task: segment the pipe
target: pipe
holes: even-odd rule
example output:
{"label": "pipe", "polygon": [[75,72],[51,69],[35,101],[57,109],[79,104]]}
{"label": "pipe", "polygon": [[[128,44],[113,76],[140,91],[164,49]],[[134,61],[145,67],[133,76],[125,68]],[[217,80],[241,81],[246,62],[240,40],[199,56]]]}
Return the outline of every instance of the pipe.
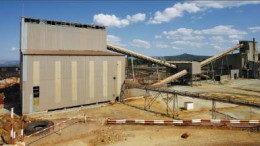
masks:
{"label": "pipe", "polygon": [[200,63],[201,64],[201,68],[202,67],[212,62],[213,62],[218,59],[233,51],[238,49],[244,46],[242,45],[244,44],[240,44],[231,48],[216,55],[205,60]]}
{"label": "pipe", "polygon": [[167,62],[152,58],[153,57],[146,56],[132,51],[128,50],[125,49],[120,47],[111,45],[107,45],[107,49],[113,51],[127,55],[128,55],[138,58],[142,59],[158,64],[168,67],[173,68],[174,68],[175,70],[176,66]]}

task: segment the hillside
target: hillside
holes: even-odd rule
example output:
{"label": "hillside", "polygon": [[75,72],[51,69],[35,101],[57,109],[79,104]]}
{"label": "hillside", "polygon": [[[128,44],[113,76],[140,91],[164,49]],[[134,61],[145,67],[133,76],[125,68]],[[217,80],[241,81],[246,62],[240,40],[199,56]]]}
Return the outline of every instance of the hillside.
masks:
{"label": "hillside", "polygon": [[8,67],[15,66],[19,66],[20,61],[14,60],[0,60],[0,67]]}
{"label": "hillside", "polygon": [[212,56],[203,56],[188,54],[184,53],[186,54],[184,54],[173,56],[164,56],[164,59],[168,61],[201,61],[206,59]]}

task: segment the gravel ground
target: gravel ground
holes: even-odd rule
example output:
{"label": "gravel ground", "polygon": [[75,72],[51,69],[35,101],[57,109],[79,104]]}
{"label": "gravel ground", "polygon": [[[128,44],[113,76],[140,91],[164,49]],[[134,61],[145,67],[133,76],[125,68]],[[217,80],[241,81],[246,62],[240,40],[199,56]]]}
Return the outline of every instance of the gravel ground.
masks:
{"label": "gravel ground", "polygon": [[[164,102],[162,97],[159,97],[149,109],[155,112],[150,112],[140,109],[144,107],[144,99],[142,98],[130,100],[126,103],[132,106],[119,103],[86,107],[82,108],[75,108],[71,110],[64,110],[51,112],[44,114],[36,114],[29,116],[32,118],[52,120],[54,123],[58,123],[73,117],[77,117],[61,125],[63,128],[60,132],[60,128],[56,126],[53,131],[48,134],[26,138],[26,144],[36,146],[47,146],[52,145],[65,146],[108,145],[149,145],[156,146],[161,145],[165,146],[172,145],[219,145],[223,146],[228,145],[251,145],[249,146],[260,145],[260,133],[255,131],[236,129],[209,127],[191,127],[181,126],[135,125],[107,125],[106,122],[107,118],[114,119],[140,119],[149,120],[160,119],[164,120],[173,118],[165,117],[166,109],[166,105]],[[195,86],[191,87],[187,86],[175,86],[174,89],[183,90],[193,92],[203,92],[209,95],[220,96],[235,96],[237,98],[245,98],[259,101],[260,80],[233,80],[220,84],[202,83],[201,86]],[[178,104],[181,109],[185,101],[190,101],[194,102],[194,109],[189,111],[183,110],[179,110],[179,118],[184,119],[211,119],[211,113],[210,111],[212,102],[209,101],[178,96]],[[229,115],[231,117],[238,119],[260,119],[260,114],[259,109],[239,106],[217,102],[217,111]],[[188,133],[190,136],[186,139],[181,138],[182,133]],[[228,118],[218,113],[217,118],[223,119]],[[87,122],[83,123],[83,114],[87,115]]]}

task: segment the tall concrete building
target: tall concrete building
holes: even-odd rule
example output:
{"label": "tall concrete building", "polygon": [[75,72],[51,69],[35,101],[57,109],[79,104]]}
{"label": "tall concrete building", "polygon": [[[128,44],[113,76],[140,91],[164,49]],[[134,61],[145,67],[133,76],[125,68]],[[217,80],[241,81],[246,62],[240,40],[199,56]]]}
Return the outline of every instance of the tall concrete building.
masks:
{"label": "tall concrete building", "polygon": [[21,85],[22,107],[22,113],[25,114],[62,108],[89,104],[110,101],[119,96],[122,84],[125,78],[125,58],[121,55],[107,51],[106,34],[106,28],[102,26],[46,20],[27,18],[22,18],[21,23]]}

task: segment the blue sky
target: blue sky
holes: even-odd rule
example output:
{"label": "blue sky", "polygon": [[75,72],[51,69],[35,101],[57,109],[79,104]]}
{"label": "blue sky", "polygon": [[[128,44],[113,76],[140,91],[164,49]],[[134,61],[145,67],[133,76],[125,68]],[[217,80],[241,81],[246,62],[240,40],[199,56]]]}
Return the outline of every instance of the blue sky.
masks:
{"label": "blue sky", "polygon": [[19,60],[20,34],[20,20],[21,16],[83,23],[104,25],[107,26],[107,35],[108,43],[121,46],[127,49],[142,53],[150,56],[175,55],[186,53],[201,55],[213,55],[221,51],[237,44],[239,40],[251,40],[254,36],[258,42],[260,38],[260,1],[158,1],[116,1],[62,1],[57,1],[0,1],[0,37],[1,41],[0,46],[0,60]]}

